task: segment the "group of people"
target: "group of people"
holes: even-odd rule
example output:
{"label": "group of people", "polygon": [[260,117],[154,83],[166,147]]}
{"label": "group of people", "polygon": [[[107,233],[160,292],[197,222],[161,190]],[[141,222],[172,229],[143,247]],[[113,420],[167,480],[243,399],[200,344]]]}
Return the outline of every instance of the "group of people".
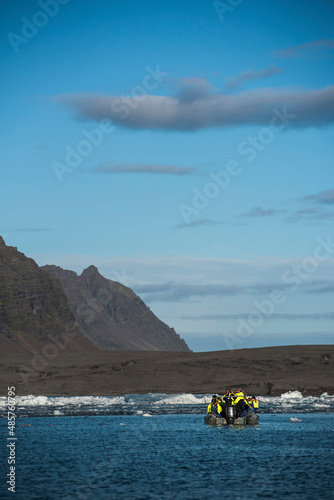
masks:
{"label": "group of people", "polygon": [[238,407],[241,412],[245,412],[252,408],[256,413],[256,410],[259,406],[259,402],[255,396],[249,397],[246,395],[244,393],[239,387],[235,393],[227,387],[226,392],[223,396],[213,395],[211,401],[208,406],[207,413],[213,413],[219,416],[223,416],[225,412],[226,404],[228,403]]}

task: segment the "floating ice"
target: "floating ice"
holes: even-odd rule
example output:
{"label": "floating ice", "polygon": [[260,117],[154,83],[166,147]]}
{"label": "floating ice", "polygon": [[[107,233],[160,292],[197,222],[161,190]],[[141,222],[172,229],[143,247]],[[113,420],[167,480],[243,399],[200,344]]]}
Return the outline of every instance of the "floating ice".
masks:
{"label": "floating ice", "polygon": [[303,399],[303,395],[298,391],[290,391],[281,395],[281,398],[285,400],[292,400],[290,399],[297,400]]}
{"label": "floating ice", "polygon": [[291,422],[302,422],[302,420],[297,418],[298,417],[292,417],[288,420]]}
{"label": "floating ice", "polygon": [[[170,395],[159,393],[150,393],[146,394],[131,394],[123,396],[82,396],[48,397],[40,395],[18,396],[15,399],[18,416],[41,415],[99,415],[103,414],[112,415],[140,415],[149,414],[150,416],[161,413],[167,414],[188,413],[205,413],[207,404],[211,401],[211,393],[198,395],[187,393]],[[304,397],[298,390],[285,393],[280,396],[259,396],[259,413],[289,413],[334,411],[334,395],[323,394],[319,397],[313,396]],[[7,397],[0,397],[0,415],[6,416]]]}
{"label": "floating ice", "polygon": [[[103,397],[99,396],[78,396],[56,397],[36,396],[30,395],[26,396],[16,397],[16,404],[21,407],[34,406],[64,406],[73,405],[77,406],[86,405],[84,406],[90,405],[107,406],[120,404],[124,403],[124,396],[107,396]],[[0,399],[6,399],[5,397]]]}
{"label": "floating ice", "polygon": [[29,396],[17,397],[16,400],[16,404],[21,405],[38,406],[42,406],[50,404],[49,401],[48,397],[44,396],[39,396],[27,395]]}
{"label": "floating ice", "polygon": [[164,395],[164,396],[161,400],[155,401],[155,404],[160,404],[181,405],[187,405],[191,404],[195,405],[202,404],[208,404],[211,400],[211,396],[194,396],[193,394],[189,394],[183,393],[185,394],[174,395],[168,396]]}

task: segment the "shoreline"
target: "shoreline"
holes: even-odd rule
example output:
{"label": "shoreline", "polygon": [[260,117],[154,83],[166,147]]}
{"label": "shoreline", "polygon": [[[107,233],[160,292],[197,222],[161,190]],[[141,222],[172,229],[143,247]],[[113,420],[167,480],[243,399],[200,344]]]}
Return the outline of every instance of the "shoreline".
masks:
{"label": "shoreline", "polygon": [[36,395],[51,396],[108,396],[155,393],[174,394],[189,393],[193,394],[224,393],[226,387],[236,388],[240,386],[249,395],[254,394],[261,396],[278,396],[287,392],[297,390],[305,396],[319,396],[326,392],[330,395],[334,394],[334,345],[315,345],[311,346],[289,346],[205,352],[198,353],[155,351],[104,351],[100,353],[79,353],[62,351],[54,360],[47,360],[37,353],[0,355],[0,371],[1,375],[0,396],[6,396],[8,386],[16,386],[16,396]]}

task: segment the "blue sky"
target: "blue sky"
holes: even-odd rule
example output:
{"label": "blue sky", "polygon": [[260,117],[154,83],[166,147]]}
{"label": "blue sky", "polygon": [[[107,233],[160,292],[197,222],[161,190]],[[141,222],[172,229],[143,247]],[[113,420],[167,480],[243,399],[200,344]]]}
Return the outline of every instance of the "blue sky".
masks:
{"label": "blue sky", "polygon": [[333,343],[334,194],[333,161],[334,87],[334,3],[312,1],[256,1],[133,2],[61,0],[20,1],[2,2],[1,29],[3,77],[2,100],[2,174],[0,206],[0,232],[8,245],[13,245],[42,265],[52,263],[77,272],[94,263],[103,275],[133,288],[162,320],[175,328],[193,350],[199,351],[276,345]]}

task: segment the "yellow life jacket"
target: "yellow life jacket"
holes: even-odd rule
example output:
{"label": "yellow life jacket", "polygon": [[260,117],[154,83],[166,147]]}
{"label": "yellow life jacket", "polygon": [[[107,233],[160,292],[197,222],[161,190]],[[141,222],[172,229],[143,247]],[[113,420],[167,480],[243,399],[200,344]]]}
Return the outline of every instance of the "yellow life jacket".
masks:
{"label": "yellow life jacket", "polygon": [[213,412],[215,413],[216,411],[219,415],[222,411],[222,408],[220,404],[218,403],[213,404],[210,402],[207,409],[207,413]]}
{"label": "yellow life jacket", "polygon": [[221,397],[223,398],[228,397],[226,398],[231,398],[235,396],[233,392],[229,392],[231,393],[226,393]]}
{"label": "yellow life jacket", "polygon": [[252,404],[254,408],[258,408],[259,407],[259,403],[257,399],[256,399],[252,401]]}
{"label": "yellow life jacket", "polygon": [[233,399],[233,403],[231,404],[235,405],[239,403],[239,401],[244,400],[245,400],[244,396],[237,396],[237,397]]}

